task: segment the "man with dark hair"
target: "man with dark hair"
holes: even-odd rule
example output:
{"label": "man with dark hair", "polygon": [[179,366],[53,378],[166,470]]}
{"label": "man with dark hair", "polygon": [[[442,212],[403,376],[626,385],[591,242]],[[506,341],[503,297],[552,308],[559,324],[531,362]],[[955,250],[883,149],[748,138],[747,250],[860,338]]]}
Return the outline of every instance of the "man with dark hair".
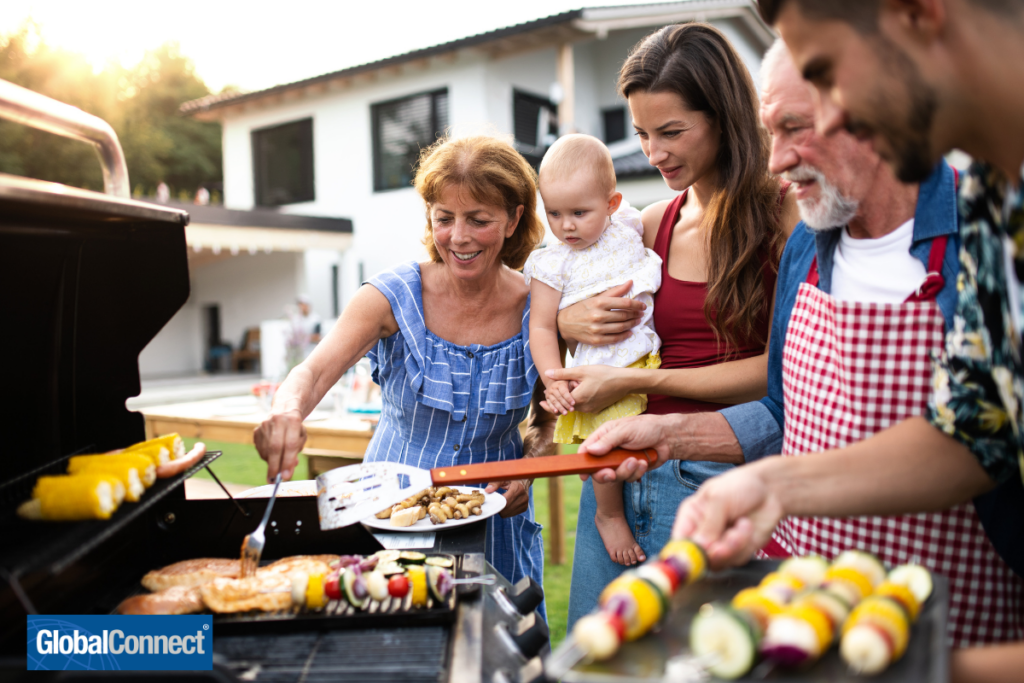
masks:
{"label": "man with dark hair", "polygon": [[[894,514],[935,509],[966,501],[996,486],[993,516],[1003,523],[1003,533],[1024,523],[1021,482],[1024,430],[1024,374],[1021,359],[1021,294],[1018,272],[1024,275],[1024,14],[1022,0],[761,0],[762,15],[782,35],[801,74],[819,90],[817,125],[824,134],[843,129],[871,142],[904,181],[919,180],[944,152],[957,147],[988,164],[975,163],[960,181],[961,271],[953,330],[947,335],[944,353],[936,359],[935,384],[927,418],[913,418],[858,444],[806,458],[768,458],[711,480],[682,506],[674,534],[695,535],[718,564],[742,562],[767,541],[779,520],[788,515]],[[953,663],[954,680],[1018,680],[1024,661],[1024,645],[959,652]],[[632,460],[618,469],[619,478],[636,478],[646,468]],[[1019,564],[1024,543],[1010,549]],[[613,474],[607,469],[597,477],[607,481]]]}
{"label": "man with dark hair", "polygon": [[[682,460],[712,460],[742,465],[779,452],[792,456],[855,443],[907,418],[924,415],[932,388],[930,357],[942,349],[944,333],[951,330],[957,301],[958,251],[954,171],[941,159],[923,183],[901,184],[868,142],[842,132],[824,137],[815,130],[813,92],[793,66],[785,45],[779,40],[764,56],[761,68],[761,120],[773,137],[769,170],[792,182],[802,220],[788,240],[779,267],[768,362],[768,395],[759,401],[736,405],[711,414],[649,415],[617,420],[602,427],[583,446],[590,452],[603,452],[632,438],[631,447],[653,447]],[[969,504],[927,514],[833,518],[820,516],[792,517],[783,520],[764,550],[771,557],[813,554],[830,559],[851,546],[873,553],[890,566],[914,562],[953,578],[948,634],[956,647],[1024,638],[1024,583],[1001,558],[985,533],[991,522]],[[977,612],[978,604],[993,605],[983,616]],[[950,527],[958,530],[956,543],[947,538]]]}
{"label": "man with dark hair", "polygon": [[[909,419],[858,444],[824,454],[825,458],[762,461],[714,482],[680,510],[679,532],[700,532],[718,562],[740,562],[764,544],[783,515],[892,514],[941,508],[972,499],[998,485],[995,508],[1002,527],[995,535],[1020,534],[1024,508],[1021,484],[1022,440],[1024,436],[1024,377],[1021,360],[1021,292],[1016,272],[1024,270],[1024,195],[1021,191],[1024,160],[1024,2],[985,0],[891,0],[868,2],[777,0],[762,3],[762,12],[782,35],[799,70],[819,91],[817,126],[825,134],[844,129],[871,141],[904,181],[919,178],[946,150],[957,147],[993,165],[975,163],[961,181],[961,271],[953,330],[947,335],[944,353],[936,359],[935,386],[927,418]],[[632,460],[619,468],[618,477],[634,479],[646,468]],[[1024,562],[1024,543],[1014,543],[1008,561],[1017,568]],[[757,495],[734,496],[734,489]]]}

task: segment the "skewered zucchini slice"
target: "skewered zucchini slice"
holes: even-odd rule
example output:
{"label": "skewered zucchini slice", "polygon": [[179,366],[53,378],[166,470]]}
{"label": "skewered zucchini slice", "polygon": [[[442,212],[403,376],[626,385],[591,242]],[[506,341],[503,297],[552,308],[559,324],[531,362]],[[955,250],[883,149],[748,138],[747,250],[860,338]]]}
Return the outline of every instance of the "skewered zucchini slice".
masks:
{"label": "skewered zucchini slice", "polygon": [[424,564],[427,558],[425,554],[413,551],[402,551],[399,555],[399,562],[409,565],[413,564],[420,565]]}
{"label": "skewered zucchini slice", "polygon": [[707,669],[718,678],[727,679],[737,679],[752,669],[757,657],[757,644],[760,638],[756,626],[746,619],[743,613],[720,603],[709,603],[701,607],[691,626],[690,637],[690,647],[694,654],[711,662]]}
{"label": "skewered zucchini slice", "polygon": [[357,594],[361,591],[357,590],[356,583],[358,578],[355,573],[349,570],[345,570],[341,576],[342,588],[347,600],[357,609],[362,609],[365,605],[369,597],[368,593],[364,589],[362,598]]}
{"label": "skewered zucchini slice", "polygon": [[401,554],[400,551],[394,550],[380,550],[373,554],[377,557],[380,564],[398,562]]}
{"label": "skewered zucchini slice", "polygon": [[905,564],[895,568],[888,574],[888,580],[893,583],[906,586],[915,596],[922,605],[926,602],[933,590],[933,581],[930,571],[922,566],[914,564]]}
{"label": "skewered zucchini slice", "polygon": [[426,565],[439,567],[447,569],[451,569],[454,565],[454,561],[450,558],[442,556],[432,556],[426,558],[425,563]]}

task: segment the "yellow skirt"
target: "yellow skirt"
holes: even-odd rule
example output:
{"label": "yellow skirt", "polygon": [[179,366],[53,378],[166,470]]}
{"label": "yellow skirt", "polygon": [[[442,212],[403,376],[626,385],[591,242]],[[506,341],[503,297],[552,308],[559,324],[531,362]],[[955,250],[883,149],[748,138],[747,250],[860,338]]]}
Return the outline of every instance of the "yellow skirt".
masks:
{"label": "yellow skirt", "polygon": [[[554,435],[554,443],[575,444],[581,443],[603,423],[629,416],[642,414],[647,408],[647,394],[629,394],[610,406],[597,413],[589,413],[573,411],[557,418]],[[656,352],[646,355],[627,367],[633,369],[658,369],[660,365],[660,355]]]}

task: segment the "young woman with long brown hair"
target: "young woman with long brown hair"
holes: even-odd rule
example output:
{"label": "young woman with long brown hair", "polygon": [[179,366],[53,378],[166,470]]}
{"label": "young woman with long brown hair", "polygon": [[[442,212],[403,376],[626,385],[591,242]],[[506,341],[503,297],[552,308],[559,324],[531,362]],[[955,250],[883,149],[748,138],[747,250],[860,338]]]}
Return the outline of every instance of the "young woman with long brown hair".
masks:
{"label": "young woman with long brown hair", "polygon": [[[654,323],[662,342],[660,370],[632,370],[595,365],[554,372],[554,377],[580,382],[573,392],[576,409],[594,413],[629,393],[648,393],[650,414],[705,412],[765,396],[767,380],[767,345],[779,255],[786,237],[799,220],[794,200],[768,172],[769,141],[758,119],[758,99],[748,70],[720,31],[704,23],[664,27],[646,38],[631,51],[619,74],[619,91],[627,101],[644,153],[678,196],[643,210],[644,243],[663,259],[662,286],[654,298]],[[600,590],[627,565],[642,560],[667,542],[676,509],[703,481],[729,467],[715,463],[680,461],[677,466],[663,467],[624,487],[625,522],[597,519],[591,482],[586,482],[581,500],[570,601],[569,625],[594,607]],[[628,334],[642,306],[617,289],[562,310],[558,328],[566,340],[596,345],[617,341]]]}

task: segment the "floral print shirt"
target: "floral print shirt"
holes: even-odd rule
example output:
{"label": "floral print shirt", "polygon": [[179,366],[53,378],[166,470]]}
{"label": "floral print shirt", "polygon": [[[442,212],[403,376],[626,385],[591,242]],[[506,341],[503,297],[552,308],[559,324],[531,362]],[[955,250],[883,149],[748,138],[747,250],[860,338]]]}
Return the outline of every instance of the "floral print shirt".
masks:
{"label": "floral print shirt", "polygon": [[[947,333],[944,352],[934,357],[934,390],[927,417],[937,427],[968,447],[993,479],[1000,483],[1017,474],[1024,474],[1024,365],[1021,354],[1021,331],[1014,322],[1021,320],[1020,297],[1008,287],[1018,288],[1024,274],[1024,165],[1021,169],[1020,185],[1016,190],[996,168],[975,162],[961,178],[959,197],[961,270],[957,283],[958,298],[952,329]],[[1011,278],[1006,268],[1015,266],[1018,279]]]}

